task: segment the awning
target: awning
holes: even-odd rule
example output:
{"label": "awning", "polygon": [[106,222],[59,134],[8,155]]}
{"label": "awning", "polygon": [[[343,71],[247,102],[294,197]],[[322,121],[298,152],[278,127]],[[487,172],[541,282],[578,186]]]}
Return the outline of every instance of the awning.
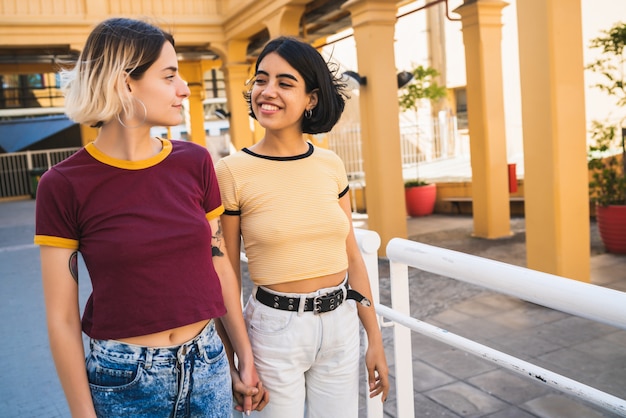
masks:
{"label": "awning", "polygon": [[17,152],[25,149],[32,145],[49,137],[76,124],[64,115],[54,115],[52,116],[46,116],[21,119],[15,119],[0,121],[0,148],[7,152]]}

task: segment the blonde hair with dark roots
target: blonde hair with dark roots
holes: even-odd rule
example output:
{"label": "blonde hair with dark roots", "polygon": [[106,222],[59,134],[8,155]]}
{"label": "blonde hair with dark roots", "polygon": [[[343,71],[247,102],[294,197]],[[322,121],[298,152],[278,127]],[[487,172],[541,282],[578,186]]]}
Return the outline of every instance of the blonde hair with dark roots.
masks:
{"label": "blonde hair with dark roots", "polygon": [[122,113],[131,118],[134,112],[133,100],[126,83],[127,77],[137,80],[142,78],[143,74],[159,57],[165,42],[170,42],[174,47],[174,40],[172,35],[153,25],[143,21],[124,18],[111,18],[100,23],[92,30],[76,63],[72,69],[61,71],[61,75],[65,97],[65,110],[68,117],[76,122],[98,128]]}

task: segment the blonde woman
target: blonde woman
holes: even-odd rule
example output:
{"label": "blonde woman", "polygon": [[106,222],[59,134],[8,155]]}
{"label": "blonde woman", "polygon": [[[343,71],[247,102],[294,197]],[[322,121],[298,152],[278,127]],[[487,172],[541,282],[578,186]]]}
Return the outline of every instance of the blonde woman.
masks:
{"label": "blonde woman", "polygon": [[[35,242],[39,245],[51,352],[73,417],[202,417],[229,418],[232,411],[231,377],[237,388],[238,409],[245,411],[263,407],[267,398],[257,375],[239,301],[239,287],[224,246],[219,217],[223,210],[212,161],[206,149],[194,144],[151,137],[150,127],[180,124],[182,102],[191,94],[179,74],[173,37],[157,27],[138,20],[115,18],[99,23],[91,33],[74,69],[66,73],[66,111],[74,121],[100,128],[96,140],[44,173],[38,186]],[[81,320],[79,315],[77,253],[82,253],[93,287]],[[216,329],[227,335],[238,358],[238,370],[229,365],[228,356]],[[89,338],[89,352],[85,359],[81,329]]]}

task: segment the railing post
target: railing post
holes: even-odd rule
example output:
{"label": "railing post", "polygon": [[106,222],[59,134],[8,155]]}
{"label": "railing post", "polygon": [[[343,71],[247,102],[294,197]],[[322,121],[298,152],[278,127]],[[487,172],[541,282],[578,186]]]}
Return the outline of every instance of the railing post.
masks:
{"label": "railing post", "polygon": [[[377,253],[381,243],[380,237],[376,232],[357,228],[355,231],[355,236],[364,261],[367,269],[373,299],[372,302],[376,306],[380,300],[379,283],[378,258]],[[369,398],[369,387],[366,379],[364,385],[365,387],[367,418],[383,418],[383,404],[380,400],[380,396],[373,398]],[[365,349],[368,340],[364,339]]]}
{"label": "railing post", "polygon": [[[404,418],[414,418],[414,404],[412,354],[411,331],[409,328],[395,324],[393,329],[394,337],[394,364],[396,383],[397,409],[397,416]],[[390,261],[390,275],[391,297],[392,309],[405,315],[410,316],[410,307],[408,277],[408,265]]]}

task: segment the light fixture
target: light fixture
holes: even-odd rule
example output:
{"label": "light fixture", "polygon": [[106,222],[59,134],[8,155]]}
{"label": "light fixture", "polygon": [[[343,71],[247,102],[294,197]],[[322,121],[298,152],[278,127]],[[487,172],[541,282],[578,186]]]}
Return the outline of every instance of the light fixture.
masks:
{"label": "light fixture", "polygon": [[[358,74],[357,72],[351,71],[347,71],[342,74],[342,79],[350,90],[355,90],[362,86],[367,85],[367,78]],[[412,73],[407,71],[402,71],[397,74],[397,85],[399,90],[404,87],[413,80],[414,77]]]}
{"label": "light fixture", "polygon": [[342,79],[346,84],[349,90],[354,90],[359,89],[359,86],[366,85],[367,81],[365,76],[360,76],[357,72],[351,71],[347,71],[342,74]]}
{"label": "light fixture", "polygon": [[220,119],[225,120],[229,118],[231,114],[223,109],[221,108],[219,108],[214,111],[215,116]]}
{"label": "light fixture", "polygon": [[398,89],[400,89],[404,87],[412,81],[414,77],[412,73],[407,71],[402,71],[397,74],[397,81]]}

